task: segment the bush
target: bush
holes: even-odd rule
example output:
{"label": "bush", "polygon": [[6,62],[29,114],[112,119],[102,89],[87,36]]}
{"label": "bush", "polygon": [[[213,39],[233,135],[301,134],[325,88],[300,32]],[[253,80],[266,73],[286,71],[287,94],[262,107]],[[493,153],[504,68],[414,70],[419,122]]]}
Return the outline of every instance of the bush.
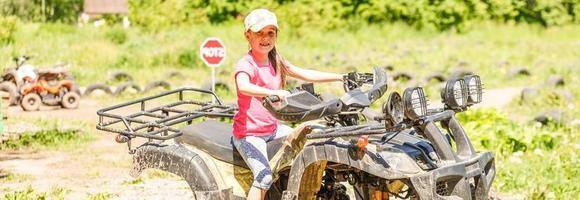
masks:
{"label": "bush", "polygon": [[[130,0],[129,5],[131,11],[129,16],[133,23],[152,31],[157,31],[166,27],[186,24],[207,23],[217,24],[235,21],[241,21],[250,10],[261,7],[273,9],[280,17],[282,23],[286,23],[293,28],[299,28],[305,26],[315,26],[330,29],[343,26],[353,20],[366,23],[387,23],[401,21],[422,28],[441,30],[455,29],[461,31],[469,27],[470,22],[489,19],[506,22],[516,22],[535,23],[547,26],[552,26],[580,22],[580,0],[430,0],[418,0],[414,1],[402,0],[339,0],[322,0],[318,1],[306,0],[282,0],[272,1],[258,0],[254,1],[226,0],[209,1],[205,0]],[[44,11],[39,0],[28,1],[12,0],[0,1],[1,15],[14,15],[28,21],[42,21],[74,23],[82,7],[82,0],[47,0]]]}
{"label": "bush", "polygon": [[131,18],[138,24],[148,27],[155,27],[175,24],[208,22],[213,23],[222,23],[234,20],[241,21],[250,10],[261,7],[269,8],[275,10],[282,22],[293,28],[299,28],[305,26],[315,26],[330,29],[343,26],[351,20],[370,23],[386,23],[398,21],[402,21],[420,28],[426,28],[440,30],[456,29],[460,31],[466,29],[472,21],[489,19],[507,22],[516,22],[537,23],[547,26],[559,25],[580,21],[580,0],[530,0],[526,1],[516,0],[419,0],[415,1],[399,0],[386,1],[382,0],[370,0],[340,1],[328,0],[314,1],[310,0],[246,1],[208,1],[162,0],[150,1],[139,0],[131,2],[132,10],[137,10],[141,12],[133,12]]}
{"label": "bush", "polygon": [[18,24],[18,18],[12,16],[6,17],[1,17],[0,15],[0,28],[1,26],[0,30],[0,44],[9,44],[14,42],[15,40],[15,33],[17,32]]}
{"label": "bush", "polygon": [[119,27],[115,27],[108,31],[105,36],[112,42],[116,44],[122,44],[126,42],[128,37],[127,34],[124,29]]}
{"label": "bush", "polygon": [[[0,15],[7,16],[12,15],[16,16],[25,21],[44,22],[52,22],[73,23],[77,22],[77,18],[80,13],[82,8],[83,0],[29,0],[24,1],[20,0],[2,0],[0,3]],[[44,1],[44,7],[42,6]]]}

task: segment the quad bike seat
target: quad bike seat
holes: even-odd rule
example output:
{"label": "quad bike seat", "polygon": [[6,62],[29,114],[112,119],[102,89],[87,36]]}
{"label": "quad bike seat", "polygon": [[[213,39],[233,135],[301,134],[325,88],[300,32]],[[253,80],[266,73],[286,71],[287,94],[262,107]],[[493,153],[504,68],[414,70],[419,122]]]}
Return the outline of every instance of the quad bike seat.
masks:
{"label": "quad bike seat", "polygon": [[[214,120],[208,120],[194,124],[181,128],[183,135],[174,139],[179,143],[188,144],[206,152],[217,159],[228,163],[247,168],[247,165],[236,149],[233,144],[233,137],[232,135],[233,131],[232,124],[227,123]],[[271,159],[272,157],[281,146],[286,137],[282,137],[267,143],[267,147],[268,159]]]}

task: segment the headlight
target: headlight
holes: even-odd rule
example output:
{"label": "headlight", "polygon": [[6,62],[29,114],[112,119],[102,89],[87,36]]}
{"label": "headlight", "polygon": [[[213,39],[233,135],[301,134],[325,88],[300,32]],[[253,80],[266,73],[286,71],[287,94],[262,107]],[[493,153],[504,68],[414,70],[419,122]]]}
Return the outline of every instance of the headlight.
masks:
{"label": "headlight", "polygon": [[385,116],[385,122],[387,127],[391,127],[402,122],[404,118],[404,112],[402,99],[398,92],[392,92],[389,96],[387,100],[383,105],[383,112]]}
{"label": "headlight", "polygon": [[465,108],[466,107],[467,99],[467,88],[464,80],[462,79],[458,79],[455,78],[448,80],[444,89],[442,92],[442,99],[444,104],[449,108],[455,110],[461,110]]}
{"label": "headlight", "polygon": [[482,100],[482,84],[479,76],[477,75],[468,75],[463,78],[465,82],[467,85],[468,95],[467,102],[467,106],[470,106],[481,102]]}
{"label": "headlight", "polygon": [[410,119],[413,120],[419,119],[421,117],[425,116],[427,111],[427,102],[423,89],[420,87],[413,87],[411,88],[407,88],[404,92],[403,96],[404,108],[405,116]]}

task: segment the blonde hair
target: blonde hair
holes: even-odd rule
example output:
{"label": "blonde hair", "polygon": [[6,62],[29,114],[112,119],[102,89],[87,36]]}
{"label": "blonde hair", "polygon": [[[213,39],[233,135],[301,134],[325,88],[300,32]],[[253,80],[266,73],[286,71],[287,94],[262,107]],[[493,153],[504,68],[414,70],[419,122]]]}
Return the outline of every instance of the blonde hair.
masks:
{"label": "blonde hair", "polygon": [[274,67],[275,71],[280,73],[281,81],[281,88],[283,89],[286,85],[287,67],[288,67],[284,59],[278,53],[276,49],[276,47],[275,47],[269,52],[268,53],[268,58],[273,67]]}

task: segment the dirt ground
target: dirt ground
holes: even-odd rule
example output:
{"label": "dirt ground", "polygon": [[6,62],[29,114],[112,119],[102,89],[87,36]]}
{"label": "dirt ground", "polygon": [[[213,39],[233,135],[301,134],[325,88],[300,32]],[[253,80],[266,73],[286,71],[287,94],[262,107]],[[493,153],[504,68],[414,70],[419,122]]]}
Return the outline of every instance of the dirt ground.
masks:
{"label": "dirt ground", "polygon": [[[86,133],[95,135],[97,139],[93,141],[84,148],[62,151],[0,151],[0,200],[7,193],[24,190],[29,187],[33,188],[36,193],[56,191],[60,188],[66,190],[65,199],[84,199],[107,196],[113,199],[189,199],[194,198],[186,182],[171,174],[153,170],[148,170],[138,178],[134,178],[128,175],[131,162],[131,158],[127,151],[126,145],[114,143],[114,135],[98,131],[94,129]],[[96,100],[82,99],[80,107],[74,110],[68,110],[46,107],[36,112],[25,112],[19,107],[10,107],[7,113],[9,117],[36,118],[52,118],[81,120],[96,124],[97,120],[96,110],[107,105],[99,105]],[[505,105],[513,98],[518,96],[522,88],[508,88],[504,89],[487,90],[484,94],[484,102],[477,107],[501,107]],[[502,195],[498,194],[501,199],[524,199],[513,195]],[[6,173],[11,173],[17,175],[11,180],[6,180]],[[5,124],[8,128],[12,124]]]}

